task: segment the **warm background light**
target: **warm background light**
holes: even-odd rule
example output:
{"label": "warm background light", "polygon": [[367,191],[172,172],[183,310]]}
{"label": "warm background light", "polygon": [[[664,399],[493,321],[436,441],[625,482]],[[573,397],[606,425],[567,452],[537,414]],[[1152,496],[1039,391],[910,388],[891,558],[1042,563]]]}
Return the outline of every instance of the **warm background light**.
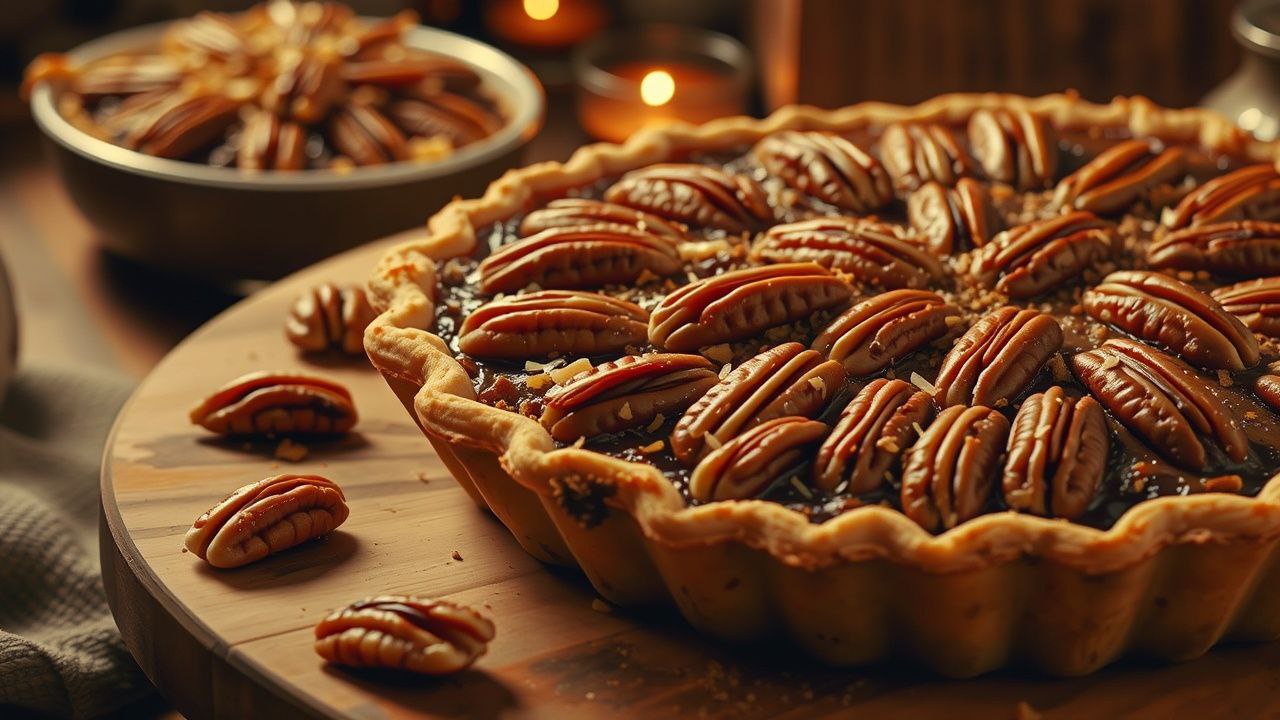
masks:
{"label": "warm background light", "polygon": [[665,70],[655,70],[646,74],[641,82],[640,89],[641,98],[648,105],[656,107],[666,104],[674,97],[675,85],[672,75]]}
{"label": "warm background light", "polygon": [[555,16],[559,9],[560,4],[559,0],[523,0],[523,6],[526,13],[529,17],[535,20],[547,20]]}

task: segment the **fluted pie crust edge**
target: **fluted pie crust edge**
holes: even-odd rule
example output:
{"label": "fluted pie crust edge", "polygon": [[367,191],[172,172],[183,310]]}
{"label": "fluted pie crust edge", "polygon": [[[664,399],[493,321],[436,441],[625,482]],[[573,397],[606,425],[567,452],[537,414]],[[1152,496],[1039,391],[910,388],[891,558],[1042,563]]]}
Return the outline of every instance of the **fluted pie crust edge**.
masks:
{"label": "fluted pie crust edge", "polygon": [[[962,121],[979,108],[1024,108],[1045,114],[1060,127],[1121,126],[1140,136],[1199,143],[1204,147],[1262,160],[1280,159],[1280,144],[1255,142],[1220,115],[1201,109],[1169,110],[1136,96],[1096,105],[1065,93],[1033,98],[991,94],[955,94],[908,107],[869,102],[831,111],[789,106],[762,120],[741,117],[641,131],[623,145],[600,144],[583,147],[565,163],[545,162],[506,173],[478,199],[453,201],[429,220],[426,230],[387,252],[370,281],[372,301],[381,313],[365,332],[366,351],[464,489],[501,519],[527,551],[543,561],[582,568],[602,597],[624,606],[675,604],[692,625],[713,636],[736,642],[787,638],[827,664],[852,665],[891,659],[915,660],[949,676],[970,676],[1011,664],[1032,665],[1052,674],[1086,674],[1127,653],[1168,660],[1195,657],[1220,640],[1268,640],[1280,637],[1280,575],[1275,548],[1280,532],[1280,476],[1270,480],[1256,498],[1219,494],[1159,498],[1139,503],[1108,530],[1010,512],[984,515],[934,537],[896,510],[873,506],[850,511],[819,524],[776,503],[757,500],[687,507],[675,488],[656,468],[574,448],[557,449],[547,431],[532,419],[478,402],[469,376],[431,329],[437,260],[468,254],[476,247],[476,229],[513,216],[570,189],[668,159],[682,152],[747,146],[770,132],[786,129],[845,130],[903,120]],[[603,522],[588,528],[566,510],[566,497],[600,501],[609,509]]]}

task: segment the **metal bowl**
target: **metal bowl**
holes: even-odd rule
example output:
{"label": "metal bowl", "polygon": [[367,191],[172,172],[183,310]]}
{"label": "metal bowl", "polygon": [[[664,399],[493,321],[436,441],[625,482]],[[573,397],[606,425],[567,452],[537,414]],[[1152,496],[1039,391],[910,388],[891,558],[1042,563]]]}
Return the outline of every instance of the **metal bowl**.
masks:
{"label": "metal bowl", "polygon": [[[418,27],[406,32],[406,43],[466,62],[479,72],[506,115],[507,125],[490,137],[463,148],[443,160],[428,164],[405,162],[356,169],[340,174],[325,170],[254,173],[150,156],[97,139],[74,127],[56,111],[54,90],[47,84],[36,86],[31,99],[32,114],[45,136],[62,181],[79,209],[100,230],[102,243],[116,253],[152,265],[219,280],[277,278],[344,249],[420,224],[454,196],[477,196],[503,171],[521,164],[522,149],[541,127],[546,106],[542,87],[530,71],[508,55],[478,41],[437,29]],[[116,33],[78,47],[69,54],[78,63],[155,44],[166,25],[158,24]]]}

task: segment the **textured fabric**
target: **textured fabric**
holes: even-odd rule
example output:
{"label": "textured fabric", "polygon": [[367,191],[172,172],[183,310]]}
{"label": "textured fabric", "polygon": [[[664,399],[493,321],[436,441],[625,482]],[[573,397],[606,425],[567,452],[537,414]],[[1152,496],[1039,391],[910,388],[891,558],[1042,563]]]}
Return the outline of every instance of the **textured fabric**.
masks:
{"label": "textured fabric", "polygon": [[91,717],[108,712],[150,691],[149,685],[123,645],[103,595],[97,552],[98,481],[100,458],[110,425],[128,392],[128,385],[113,376],[76,369],[44,367],[22,371],[9,387],[0,414],[0,716],[6,715],[5,706],[57,717]]}

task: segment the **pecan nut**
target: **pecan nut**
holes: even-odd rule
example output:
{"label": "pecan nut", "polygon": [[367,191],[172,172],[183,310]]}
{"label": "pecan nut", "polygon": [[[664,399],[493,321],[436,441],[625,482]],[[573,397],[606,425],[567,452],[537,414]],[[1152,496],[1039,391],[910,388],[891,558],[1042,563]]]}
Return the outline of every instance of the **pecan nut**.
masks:
{"label": "pecan nut", "polygon": [[937,255],[947,255],[973,247],[982,247],[1002,225],[987,189],[981,182],[962,177],[952,189],[935,182],[928,182],[910,195],[907,202],[907,211],[910,224],[926,241],[926,247]]}
{"label": "pecan nut", "polygon": [[261,99],[264,108],[280,117],[306,125],[317,123],[326,117],[347,91],[341,75],[341,64],[337,58],[315,53],[300,53],[278,69],[277,77],[265,88]]}
{"label": "pecan nut", "polygon": [[525,237],[553,228],[589,226],[601,224],[621,225],[678,242],[686,239],[687,228],[683,225],[652,214],[624,206],[592,199],[563,198],[552,201],[545,206],[526,215],[520,226],[520,234]]}
{"label": "pecan nut", "polygon": [[484,654],[495,635],[495,626],[489,618],[468,606],[445,600],[434,600],[408,596],[379,596],[354,603],[327,616],[315,628],[315,652],[330,663],[357,668],[382,668],[431,675],[445,675],[463,671]]}
{"label": "pecan nut", "polygon": [[765,170],[799,192],[810,195],[836,207],[855,213],[871,212],[889,203],[893,198],[893,189],[888,175],[878,160],[849,140],[834,134],[815,131],[783,131],[769,135],[755,145],[752,152]]}
{"label": "pecan nut", "polygon": [[948,129],[942,125],[930,123],[898,123],[888,127],[881,136],[879,144],[880,157],[894,183],[895,188],[902,193],[914,191],[926,182],[935,181],[947,186],[954,185],[960,177],[971,175],[971,161]]}
{"label": "pecan nut", "polygon": [[800,221],[776,226],[760,236],[751,249],[752,258],[770,262],[814,262],[827,268],[850,274],[863,283],[889,289],[909,287],[923,287],[944,277],[943,264],[920,243],[902,236],[896,227],[876,220],[839,217],[827,217]]}
{"label": "pecan nut", "polygon": [[812,347],[832,360],[839,361],[850,376],[857,377],[876,373],[924,346],[945,337],[960,320],[960,312],[945,302],[942,297],[930,291],[901,289],[881,293],[855,305],[838,317],[815,338]]}
{"label": "pecan nut", "polygon": [[1103,214],[1118,213],[1140,199],[1146,199],[1153,188],[1172,184],[1187,173],[1187,152],[1181,147],[1158,148],[1149,141],[1136,139],[1119,143],[1109,148],[1060,182],[1055,190],[1054,203],[1060,207]]}
{"label": "pecan nut", "polygon": [[1085,211],[1077,211],[1062,216],[1018,226],[1000,233],[975,253],[970,268],[970,275],[982,285],[993,288],[1013,298],[1030,298],[1074,280],[1085,270],[1112,257],[1119,243],[1119,236],[1114,226]]}
{"label": "pecan nut", "polygon": [[358,417],[350,392],[341,384],[318,377],[296,373],[255,372],[242,376],[219,389],[190,411],[190,421],[212,432],[227,435],[344,435],[356,424]]}
{"label": "pecan nut", "polygon": [[1267,374],[1259,376],[1255,381],[1254,388],[1256,395],[1276,412],[1280,413],[1280,376],[1272,374]]}
{"label": "pecan nut", "polygon": [[246,119],[241,133],[241,142],[237,152],[237,167],[247,170],[299,170],[304,168],[306,160],[305,154],[306,134],[301,126],[292,122],[282,122],[274,114],[263,112],[254,112]]}
{"label": "pecan nut", "polygon": [[873,491],[885,483],[892,468],[917,435],[916,428],[927,425],[934,415],[934,405],[928,395],[902,380],[881,378],[873,381],[863,388],[844,409],[830,434],[819,448],[813,468],[813,484],[825,492],[849,492],[856,495]]}
{"label": "pecan nut", "polygon": [[630,355],[596,366],[574,376],[564,384],[548,390],[544,397],[545,407],[539,421],[558,442],[572,442],[580,438],[588,439],[629,429],[650,426],[658,416],[671,417],[681,412],[716,384],[718,378],[707,359],[696,355],[668,354]]}
{"label": "pecan nut", "polygon": [[1259,362],[1260,349],[1256,339],[1240,320],[1225,311],[1214,298],[1178,280],[1159,273],[1140,271],[1120,271],[1108,275],[1101,284],[1085,292],[1081,301],[1085,312],[1096,319],[1113,325],[1138,338],[1163,346],[1190,363],[1205,368],[1239,371]]}
{"label": "pecan nut", "polygon": [[903,513],[929,532],[946,530],[975,517],[982,511],[992,491],[1009,429],[1009,421],[998,412],[986,407],[953,406],[943,409],[903,457],[901,500]]}
{"label": "pecan nut", "polygon": [[1179,230],[1194,226],[1237,220],[1258,220],[1269,221],[1280,220],[1280,174],[1274,164],[1259,164],[1244,167],[1230,173],[1213,178],[1183,198],[1175,208],[1165,210],[1162,216],[1162,225],[1169,230]]}
{"label": "pecan nut", "polygon": [[849,286],[827,270],[814,263],[785,263],[746,268],[707,278],[685,285],[665,297],[653,310],[650,316],[648,338],[653,345],[675,352],[689,352],[713,345],[755,337],[765,330],[810,318],[816,313],[837,309],[847,304],[853,292]]}
{"label": "pecan nut", "polygon": [[648,313],[634,303],[597,293],[566,291],[541,291],[497,299],[477,309],[464,320],[458,331],[458,345],[463,352],[476,357],[516,359],[596,355],[621,351],[629,345],[642,345],[647,339]]}
{"label": "pecan nut", "polygon": [[1074,398],[1067,396],[1061,387],[1056,386],[1026,398],[1015,417],[1010,434],[1002,484],[1005,503],[1011,509],[1043,516],[1075,519],[1088,510],[1102,481],[1110,449],[1109,432],[1102,407],[1091,397]]}
{"label": "pecan nut", "polygon": [[336,112],[330,122],[330,135],[334,148],[358,166],[376,165],[410,158],[409,143],[402,131],[388,118],[372,106],[352,102],[347,104]]}
{"label": "pecan nut", "polygon": [[550,289],[578,289],[633,282],[647,272],[659,276],[671,275],[684,267],[674,239],[636,228],[607,223],[589,226],[553,227],[502,247],[485,258],[479,265],[480,287],[486,293],[513,292],[532,285]]}
{"label": "pecan nut", "polygon": [[386,108],[386,115],[411,135],[428,138],[439,137],[447,138],[452,148],[458,148],[480,140],[496,132],[501,128],[502,120],[484,106],[458,94],[442,91],[423,98],[407,98],[393,101]]}
{"label": "pecan nut", "polygon": [[1052,316],[1033,310],[1006,306],[991,312],[979,319],[955,344],[943,361],[936,382],[935,398],[941,407],[957,405],[981,405],[1001,407],[1009,403],[1032,382],[1049,358],[1061,348],[1064,338],[1060,325]]}
{"label": "pecan nut", "polygon": [[644,211],[688,225],[715,228],[736,234],[755,230],[771,222],[773,217],[764,189],[750,177],[728,173],[709,166],[690,164],[656,164],[629,173],[605,191],[604,200]]}
{"label": "pecan nut", "polygon": [[239,567],[328,534],[345,522],[349,514],[344,495],[336,484],[323,477],[307,475],[280,475],[243,486],[199,517],[185,536],[185,548],[214,567],[223,568]]}
{"label": "pecan nut", "polygon": [[980,109],[971,116],[967,128],[971,152],[988,179],[1007,184],[1019,190],[1030,190],[1048,187],[1056,177],[1058,162],[1057,135],[1051,125],[1039,114],[1025,110],[995,109]]}
{"label": "pecan nut", "polygon": [[1199,225],[1169,233],[1150,243],[1147,252],[1147,262],[1154,268],[1202,271],[1245,277],[1257,277],[1280,274],[1280,223],[1246,220]]}
{"label": "pecan nut", "polygon": [[89,100],[110,96],[127,96],[177,88],[183,77],[183,69],[177,59],[151,55],[114,55],[88,64],[72,75],[71,90]]}
{"label": "pecan nut", "polygon": [[291,342],[304,351],[313,352],[335,349],[348,354],[363,355],[363,333],[376,315],[363,288],[358,286],[339,287],[331,283],[325,283],[315,287],[297,299],[293,305],[285,325],[286,335]]}
{"label": "pecan nut", "polygon": [[747,430],[769,420],[784,416],[817,418],[842,386],[845,376],[839,363],[823,359],[819,353],[793,341],[762,352],[738,366],[688,408],[676,425],[671,436],[671,446],[676,457],[687,464],[693,464],[710,450],[720,447]]}
{"label": "pecan nut", "polygon": [[1184,363],[1160,351],[1135,341],[1115,337],[1094,350],[1076,354],[1071,362],[1075,375],[1094,397],[1121,423],[1155,450],[1180,466],[1192,470],[1205,470],[1210,457],[1200,436],[1208,438],[1233,461],[1242,462],[1248,454],[1248,442],[1237,420],[1217,394],[1217,390]]}
{"label": "pecan nut", "polygon": [[786,416],[773,419],[749,429],[706,456],[694,469],[689,479],[689,491],[694,499],[704,502],[756,498],[775,483],[799,469],[828,430],[824,423],[801,417]]}
{"label": "pecan nut", "polygon": [[252,53],[248,35],[240,29],[233,17],[223,13],[203,11],[190,18],[172,23],[163,34],[162,44],[165,49],[177,53],[188,52],[200,59],[215,58],[222,61],[238,56],[245,56]]}
{"label": "pecan nut", "polygon": [[1246,281],[1215,289],[1211,293],[1212,297],[1219,302],[1224,310],[1240,320],[1251,331],[1271,338],[1280,338],[1280,276]]}
{"label": "pecan nut", "polygon": [[222,94],[199,94],[170,103],[165,103],[161,112],[148,114],[147,120],[139,123],[125,140],[126,146],[161,158],[181,158],[212,144],[221,137],[237,118],[241,103]]}

